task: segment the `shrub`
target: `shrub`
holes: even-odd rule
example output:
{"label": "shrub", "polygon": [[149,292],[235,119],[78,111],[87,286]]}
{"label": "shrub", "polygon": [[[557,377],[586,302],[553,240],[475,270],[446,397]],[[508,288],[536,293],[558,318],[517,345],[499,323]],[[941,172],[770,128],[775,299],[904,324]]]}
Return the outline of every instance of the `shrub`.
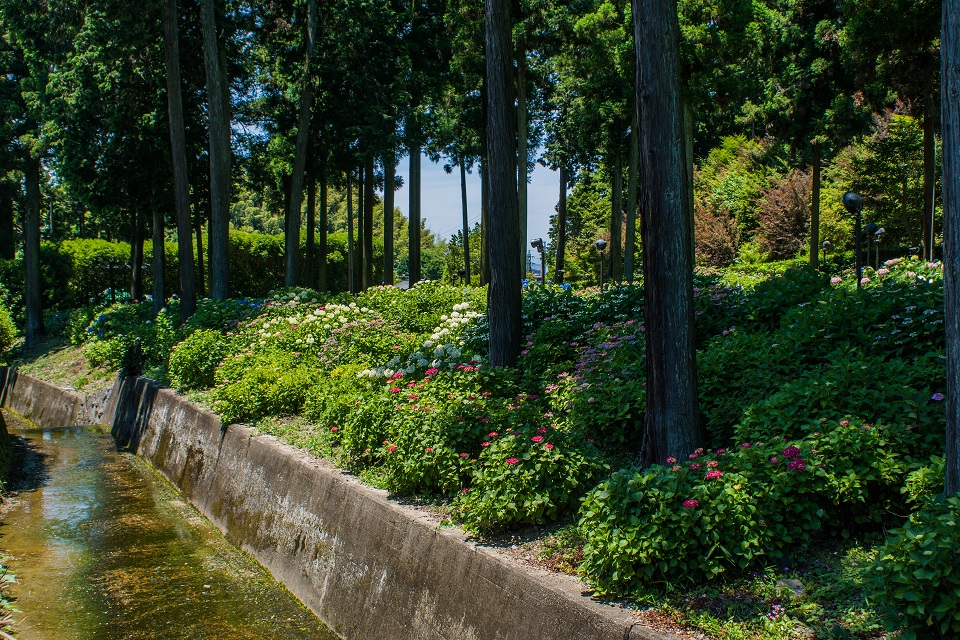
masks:
{"label": "shrub", "polygon": [[217,370],[215,378],[217,385],[213,395],[213,408],[225,423],[249,421],[269,416],[283,416],[296,415],[303,406],[309,390],[316,382],[316,373],[305,366],[293,354],[278,352],[266,352],[253,355],[240,355],[227,359],[222,367]]}
{"label": "shrub", "polygon": [[930,502],[911,515],[903,528],[892,531],[877,556],[877,562],[872,571],[873,579],[872,598],[881,605],[886,614],[888,627],[892,630],[903,629],[898,638],[954,638],[960,636],[960,495]]}
{"label": "shrub", "polygon": [[230,353],[230,342],[220,331],[205,329],[196,331],[174,347],[169,357],[169,369],[171,381],[175,387],[185,390],[208,388],[215,384],[215,373],[219,363]]}
{"label": "shrub", "polygon": [[14,343],[18,337],[18,333],[12,317],[6,306],[0,303],[0,355],[6,352]]}

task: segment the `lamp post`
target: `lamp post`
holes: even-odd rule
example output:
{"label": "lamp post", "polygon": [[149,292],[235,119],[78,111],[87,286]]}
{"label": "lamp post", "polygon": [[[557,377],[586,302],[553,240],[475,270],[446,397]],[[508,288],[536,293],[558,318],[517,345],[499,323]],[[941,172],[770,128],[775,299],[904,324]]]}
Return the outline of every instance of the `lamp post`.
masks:
{"label": "lamp post", "polygon": [[842,199],[843,204],[849,213],[855,216],[855,246],[857,287],[861,289],[862,269],[861,240],[861,214],[863,207],[863,198],[854,192],[847,192]]}
{"label": "lamp post", "polygon": [[541,238],[537,238],[531,241],[531,247],[537,250],[539,254],[541,263],[540,276],[540,283],[542,286],[545,282],[545,261],[543,240]]}
{"label": "lamp post", "polygon": [[822,257],[820,265],[821,273],[824,269],[828,250],[833,246],[829,241],[824,241],[821,246],[822,252]]}
{"label": "lamp post", "polygon": [[607,247],[607,243],[604,239],[599,239],[595,241],[594,245],[598,251],[600,256],[600,286],[601,292],[603,285],[604,259],[604,252]]}
{"label": "lamp post", "polygon": [[881,227],[876,230],[874,237],[874,243],[876,251],[876,268],[879,269],[880,267],[880,259],[879,257],[880,243],[882,239],[885,234],[885,229]]}

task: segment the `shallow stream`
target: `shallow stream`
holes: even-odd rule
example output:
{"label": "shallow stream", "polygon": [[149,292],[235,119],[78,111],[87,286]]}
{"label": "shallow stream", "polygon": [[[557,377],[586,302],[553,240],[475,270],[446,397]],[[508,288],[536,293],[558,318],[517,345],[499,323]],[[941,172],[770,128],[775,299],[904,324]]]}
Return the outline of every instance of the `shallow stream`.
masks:
{"label": "shallow stream", "polygon": [[12,435],[19,437],[14,455],[21,461],[12,489],[19,490],[0,527],[0,547],[19,583],[9,590],[21,612],[15,615],[17,640],[130,640],[172,638],[204,640],[273,639],[333,639],[337,638],[259,565],[235,548],[152,468],[131,454],[118,452],[111,436],[93,428],[34,429],[17,427],[11,419]]}

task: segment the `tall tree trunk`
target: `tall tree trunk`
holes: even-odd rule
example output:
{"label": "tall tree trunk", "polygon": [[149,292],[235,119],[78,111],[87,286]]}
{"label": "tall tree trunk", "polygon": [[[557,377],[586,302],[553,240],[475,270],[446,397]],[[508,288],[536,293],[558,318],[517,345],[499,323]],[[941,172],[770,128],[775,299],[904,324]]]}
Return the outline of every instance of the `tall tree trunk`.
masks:
{"label": "tall tree trunk", "polygon": [[373,260],[373,220],[374,198],[374,163],[372,155],[366,160],[364,170],[365,175],[364,192],[363,231],[363,290],[367,289],[374,285],[373,278],[374,267]]}
{"label": "tall tree trunk", "polygon": [[202,224],[199,220],[195,226],[195,233],[197,257],[197,276],[198,294],[201,298],[206,296],[205,281],[205,277],[206,273],[204,263],[204,257],[202,235]]}
{"label": "tall tree trunk", "polygon": [[559,197],[559,201],[557,209],[556,246],[556,265],[554,277],[555,284],[563,284],[566,237],[567,197],[568,174],[565,161],[560,163],[559,172],[560,184]]}
{"label": "tall tree trunk", "polygon": [[390,150],[383,158],[384,176],[384,221],[383,225],[384,243],[384,258],[383,281],[385,285],[391,286],[395,284],[394,261],[395,254],[394,243],[395,180],[395,160],[394,151]]}
{"label": "tall tree trunk", "polygon": [[635,272],[634,260],[636,248],[637,183],[638,179],[639,139],[636,121],[631,128],[628,164],[628,187],[625,229],[624,276],[627,282],[633,283]]}
{"label": "tall tree trunk", "polygon": [[298,125],[294,161],[291,179],[291,190],[285,235],[285,286],[295,286],[299,283],[300,259],[300,232],[301,210],[310,131],[310,119],[312,106],[313,90],[311,65],[315,47],[317,18],[317,0],[309,0],[303,84],[300,97]]}
{"label": "tall tree trunk", "polygon": [[934,257],[935,239],[934,227],[936,167],[936,152],[934,103],[932,97],[926,100],[923,123],[923,186],[924,198],[922,218],[923,247],[925,259],[931,261]]}
{"label": "tall tree trunk", "polygon": [[411,287],[421,280],[421,148],[419,144],[412,144],[410,148],[409,169],[409,200],[408,241],[409,283]]}
{"label": "tall tree trunk", "polygon": [[524,270],[527,263],[526,257],[528,253],[527,239],[528,227],[528,127],[526,48],[525,42],[521,39],[518,43],[516,54],[517,76],[517,189],[518,214],[520,237],[520,257]]}
{"label": "tall tree trunk", "polygon": [[679,32],[676,0],[633,0],[634,44],[637,63],[637,107],[639,111],[642,239],[644,252],[644,276],[647,372],[644,460],[646,464],[663,463],[668,456],[681,457],[693,452],[701,443],[698,416],[691,247],[687,190],[689,186],[684,138],[684,111],[679,82]]}
{"label": "tall tree trunk", "polygon": [[136,212],[132,215],[131,268],[130,295],[132,300],[140,300],[144,297],[143,278],[144,244],[144,218],[141,207],[137,207]]}
{"label": "tall tree trunk", "polygon": [[623,178],[622,145],[618,132],[616,136],[614,156],[614,168],[612,180],[609,261],[608,271],[611,282],[619,282],[622,278],[623,269],[622,248],[623,206]]}
{"label": "tall tree trunk", "polygon": [[495,367],[512,367],[516,365],[519,352],[522,328],[521,321],[521,260],[517,249],[520,239],[516,192],[516,129],[514,121],[514,86],[512,75],[512,13],[510,0],[485,0],[487,101],[486,132],[490,209],[488,215],[490,226],[488,234],[490,270],[490,283],[488,292],[489,344],[490,363]]}
{"label": "tall tree trunk", "polygon": [[467,285],[469,285],[471,281],[469,234],[468,202],[467,197],[465,162],[461,158],[460,163],[460,179],[461,193],[462,215],[462,231],[464,250],[464,278]]}
{"label": "tall tree trunk", "polygon": [[164,32],[168,111],[171,144],[178,243],[180,314],[181,324],[194,314],[196,307],[196,297],[189,194],[188,166],[183,115],[178,38],[177,9],[177,0],[167,0],[164,4]]}
{"label": "tall tree trunk", "polygon": [[321,163],[320,176],[321,181],[320,190],[320,237],[319,256],[318,289],[321,291],[329,291],[327,255],[328,257],[328,187],[326,171],[326,153],[324,150],[324,158]]}
{"label": "tall tree trunk", "polygon": [[356,293],[355,253],[354,248],[353,204],[352,185],[352,171],[347,171],[347,215],[348,237],[347,257],[348,263],[348,285],[350,293]]}
{"label": "tall tree trunk", "polygon": [[946,326],[946,421],[945,492],[947,496],[960,493],[960,0],[944,0],[942,8],[941,63],[941,112],[943,172],[942,189],[944,220],[944,282]]}
{"label": "tall tree trunk", "polygon": [[215,7],[215,0],[201,0],[201,15],[207,88],[209,133],[211,233],[209,239],[211,254],[211,292],[214,299],[221,300],[227,298],[229,291],[229,260],[228,256],[230,208],[231,168],[231,135],[230,90],[227,76],[225,51],[218,37]]}
{"label": "tall tree trunk", "polygon": [[315,287],[315,240],[316,218],[316,179],[315,172],[310,169],[307,190],[307,222],[306,241],[307,245],[306,250],[306,276],[305,285],[312,288]]}
{"label": "tall tree trunk", "polygon": [[28,351],[36,348],[45,332],[42,313],[40,259],[40,186],[41,164],[39,156],[31,156],[27,159],[24,171],[25,176],[26,206],[23,235],[24,240],[25,288],[25,303],[26,321],[25,346]]}
{"label": "tall tree trunk", "polygon": [[819,227],[820,221],[820,203],[821,181],[822,157],[822,150],[820,144],[814,144],[812,149],[813,153],[813,166],[811,212],[810,239],[809,260],[811,267],[817,268],[820,245]]}
{"label": "tall tree trunk", "polygon": [[13,208],[14,190],[9,182],[0,182],[0,259],[9,260],[14,260],[16,249],[14,231],[14,212]]}
{"label": "tall tree trunk", "polygon": [[156,316],[165,305],[165,245],[164,218],[162,207],[154,200],[152,207],[152,269],[153,283],[152,290],[154,315]]}
{"label": "tall tree trunk", "polygon": [[489,207],[490,195],[489,182],[487,172],[487,161],[485,156],[479,169],[481,180],[481,285],[490,284],[489,240]]}
{"label": "tall tree trunk", "polygon": [[357,188],[357,197],[358,201],[357,212],[357,242],[355,254],[355,283],[358,292],[364,289],[365,274],[364,237],[365,189],[366,184],[364,170],[364,165],[360,164],[357,168],[358,181]]}

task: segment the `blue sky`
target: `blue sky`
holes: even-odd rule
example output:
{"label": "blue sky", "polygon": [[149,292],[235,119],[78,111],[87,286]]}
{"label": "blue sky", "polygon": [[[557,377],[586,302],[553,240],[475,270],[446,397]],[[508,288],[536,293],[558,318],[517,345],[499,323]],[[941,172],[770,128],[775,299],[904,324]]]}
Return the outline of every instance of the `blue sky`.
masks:
{"label": "blue sky", "polygon": [[[459,170],[446,174],[441,163],[435,164],[424,156],[422,160],[421,208],[427,227],[439,237],[446,239],[462,227],[462,218]],[[528,241],[538,237],[547,238],[550,216],[554,213],[559,193],[559,173],[536,164],[528,188]],[[467,176],[468,214],[471,226],[480,219],[481,184],[478,174],[475,170]],[[396,207],[406,216],[409,209],[409,194],[405,186],[396,192],[395,201]],[[406,157],[401,159],[397,171],[406,186],[409,170],[409,161]]]}

